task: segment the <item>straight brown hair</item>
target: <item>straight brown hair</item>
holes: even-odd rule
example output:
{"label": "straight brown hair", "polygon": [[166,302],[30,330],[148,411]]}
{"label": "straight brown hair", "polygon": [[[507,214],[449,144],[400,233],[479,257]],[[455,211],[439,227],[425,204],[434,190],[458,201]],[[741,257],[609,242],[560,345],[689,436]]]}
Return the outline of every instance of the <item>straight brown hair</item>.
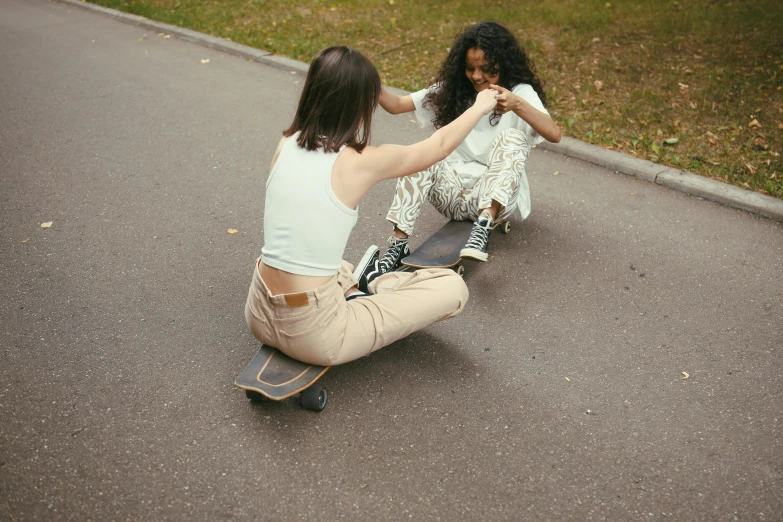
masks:
{"label": "straight brown hair", "polygon": [[283,133],[287,138],[300,131],[297,142],[300,147],[311,151],[323,148],[325,152],[338,152],[345,144],[360,153],[369,143],[372,116],[378,104],[381,92],[381,82],[377,71],[371,62],[360,52],[344,46],[333,46],[320,51],[311,62],[293,122]]}

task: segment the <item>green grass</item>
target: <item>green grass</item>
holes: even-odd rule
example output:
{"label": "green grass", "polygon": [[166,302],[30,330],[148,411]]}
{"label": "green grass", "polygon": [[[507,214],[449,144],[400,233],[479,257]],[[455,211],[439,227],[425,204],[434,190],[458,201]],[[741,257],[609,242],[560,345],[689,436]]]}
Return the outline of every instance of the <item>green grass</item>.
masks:
{"label": "green grass", "polygon": [[423,2],[419,0],[306,1],[296,0],[92,0],[96,3],[218,36],[307,62],[320,48],[343,43],[363,51],[374,61],[385,83],[411,91],[428,86],[456,32],[465,25],[488,18],[503,22],[516,33],[535,61],[550,99],[549,109],[568,136],[783,198],[783,29],[783,4],[778,0],[630,0],[626,1],[562,0],[555,2],[471,0],[452,2]]}

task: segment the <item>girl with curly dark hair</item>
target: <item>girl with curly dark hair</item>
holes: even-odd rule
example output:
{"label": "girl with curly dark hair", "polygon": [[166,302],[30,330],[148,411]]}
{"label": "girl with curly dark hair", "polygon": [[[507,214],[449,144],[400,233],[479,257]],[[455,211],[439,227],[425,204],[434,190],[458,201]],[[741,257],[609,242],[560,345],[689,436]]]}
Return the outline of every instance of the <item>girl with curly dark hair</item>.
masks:
{"label": "girl with curly dark hair", "polygon": [[480,22],[466,29],[457,36],[431,87],[402,97],[397,96],[383,88],[379,103],[388,113],[395,114],[414,111],[421,127],[432,125],[437,129],[449,124],[474,102],[478,93],[490,88],[498,91],[495,109],[477,125],[455,151],[444,160],[415,175],[399,179],[393,203],[386,218],[395,226],[390,246],[380,262],[384,272],[394,270],[409,253],[407,241],[424,202],[428,200],[445,216],[451,219],[474,221],[473,231],[460,256],[483,261],[488,259],[487,245],[490,232],[495,222],[508,219],[516,210],[523,220],[530,214],[530,195],[524,165],[531,146],[542,141],[559,142],[561,135],[560,129],[545,109],[546,97],[533,64],[512,33],[502,25],[492,22]]}

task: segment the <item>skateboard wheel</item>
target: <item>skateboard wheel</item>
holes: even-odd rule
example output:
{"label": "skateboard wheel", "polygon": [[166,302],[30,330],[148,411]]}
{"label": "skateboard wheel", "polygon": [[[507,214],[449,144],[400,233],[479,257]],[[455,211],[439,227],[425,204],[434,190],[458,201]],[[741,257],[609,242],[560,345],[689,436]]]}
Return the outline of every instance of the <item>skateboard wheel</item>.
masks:
{"label": "skateboard wheel", "polygon": [[460,265],[456,267],[456,273],[461,276],[463,275],[465,271],[465,267],[461,265]]}
{"label": "skateboard wheel", "polygon": [[245,390],[246,397],[252,402],[256,403],[265,402],[269,399],[262,394],[251,390]]}
{"label": "skateboard wheel", "polygon": [[502,229],[503,233],[507,234],[510,233],[511,229],[511,225],[510,221],[505,221],[503,224]]}
{"label": "skateboard wheel", "polygon": [[322,411],[326,406],[328,398],[328,394],[325,388],[318,386],[313,386],[308,388],[302,392],[301,401],[303,408],[314,411]]}

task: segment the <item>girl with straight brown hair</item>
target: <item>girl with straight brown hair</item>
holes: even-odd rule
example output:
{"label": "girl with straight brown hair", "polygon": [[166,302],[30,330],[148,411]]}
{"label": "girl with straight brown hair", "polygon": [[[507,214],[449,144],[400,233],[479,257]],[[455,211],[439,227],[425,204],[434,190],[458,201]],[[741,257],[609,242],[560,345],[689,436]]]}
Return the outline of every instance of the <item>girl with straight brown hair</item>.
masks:
{"label": "girl with straight brown hair", "polygon": [[391,272],[380,276],[378,247],[370,247],[355,271],[342,257],[349,236],[357,220],[359,202],[375,183],[416,173],[447,157],[485,115],[496,107],[496,90],[479,93],[474,102],[458,117],[425,140],[411,145],[369,146],[372,117],[381,95],[381,81],[372,63],[358,51],[344,47],[330,47],[320,52],[312,61],[294,119],[276,150],[267,182],[262,256],[257,260],[244,311],[249,328],[258,339],[301,361],[329,366],[355,360],[437,321],[457,316],[465,306],[469,293],[463,280],[451,270],[434,269],[411,272]]}

